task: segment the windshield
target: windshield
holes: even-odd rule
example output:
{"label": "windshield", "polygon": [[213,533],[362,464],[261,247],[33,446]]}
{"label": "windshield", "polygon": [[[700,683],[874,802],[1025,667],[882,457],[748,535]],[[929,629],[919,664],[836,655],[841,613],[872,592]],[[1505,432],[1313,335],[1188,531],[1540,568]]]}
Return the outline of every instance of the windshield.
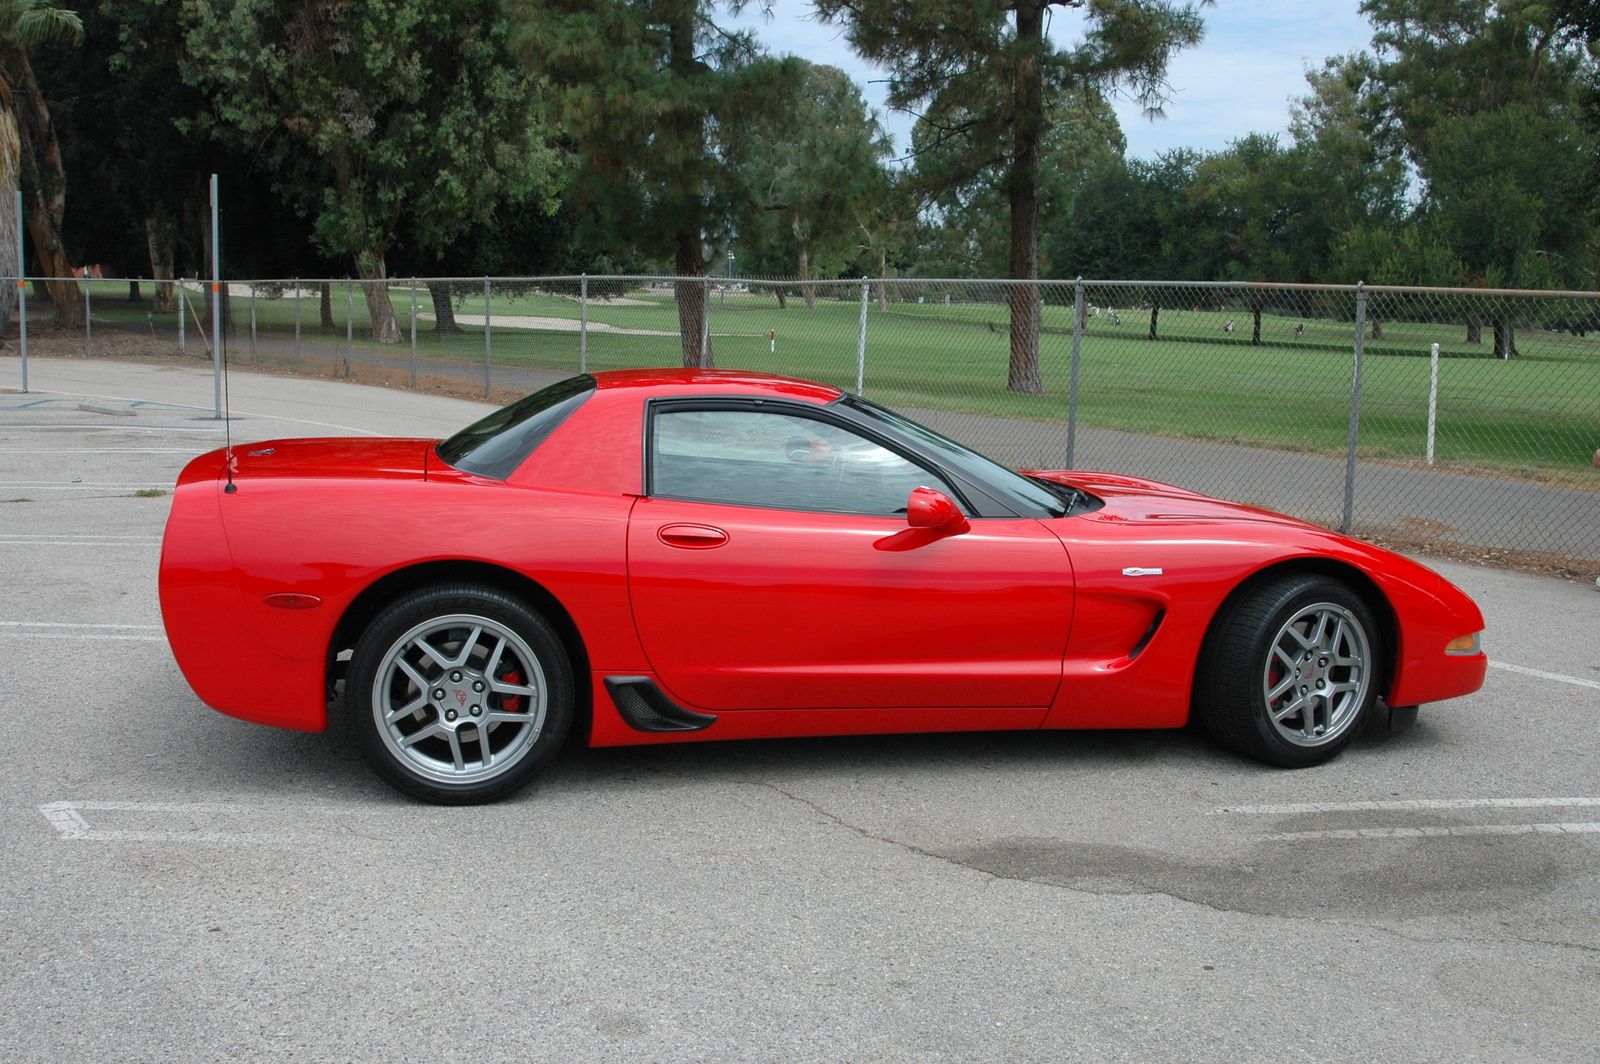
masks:
{"label": "windshield", "polygon": [[1026,477],[912,420],[857,396],[847,395],[839,402],[874,421],[887,425],[902,435],[910,437],[937,454],[943,462],[974,481],[998,490],[1027,507],[1044,511],[1053,516],[1062,516],[1069,512],[1072,501],[1061,493],[1072,489],[1057,490],[1045,482]]}
{"label": "windshield", "polygon": [[597,384],[592,376],[581,375],[558,382],[496,411],[464,429],[438,445],[437,453],[444,462],[463,471],[504,480],[579,406],[593,393]]}

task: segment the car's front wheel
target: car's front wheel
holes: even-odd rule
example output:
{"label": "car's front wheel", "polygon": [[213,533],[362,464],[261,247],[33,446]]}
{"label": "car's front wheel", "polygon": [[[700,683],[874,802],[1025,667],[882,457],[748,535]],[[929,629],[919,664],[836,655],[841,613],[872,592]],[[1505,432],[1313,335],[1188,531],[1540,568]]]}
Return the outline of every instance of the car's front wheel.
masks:
{"label": "car's front wheel", "polygon": [[571,727],[573,696],[571,668],[559,636],[542,616],[517,598],[485,585],[448,585],[418,590],[392,603],[369,626],[354,650],[343,697],[363,754],[379,775],[406,794],[434,803],[467,804],[498,800],[525,785],[557,750]]}
{"label": "car's front wheel", "polygon": [[1287,767],[1307,767],[1333,758],[1357,733],[1377,700],[1383,650],[1371,611],[1359,595],[1341,581],[1314,574],[1295,574],[1272,579],[1244,591],[1224,607],[1208,635],[1197,670],[1194,709],[1203,724],[1222,744],[1266,762]]}

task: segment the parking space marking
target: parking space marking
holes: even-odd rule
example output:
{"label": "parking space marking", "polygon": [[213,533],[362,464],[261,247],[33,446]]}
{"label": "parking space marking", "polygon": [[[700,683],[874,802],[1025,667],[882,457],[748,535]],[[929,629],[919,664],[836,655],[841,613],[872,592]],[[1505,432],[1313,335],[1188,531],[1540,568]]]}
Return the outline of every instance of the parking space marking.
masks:
{"label": "parking space marking", "polygon": [[297,835],[278,832],[236,832],[209,830],[142,830],[97,828],[84,816],[84,812],[114,812],[195,816],[253,812],[249,807],[211,803],[149,803],[118,801],[58,801],[39,805],[39,811],[56,831],[59,841],[119,841],[241,844],[293,840]]}
{"label": "parking space marking", "polygon": [[80,546],[111,547],[142,547],[161,544],[160,537],[101,537],[90,535],[67,536],[63,535],[24,535],[0,534],[0,546]]}
{"label": "parking space marking", "polygon": [[69,448],[52,449],[38,448],[0,448],[0,455],[11,454],[47,454],[51,455],[72,454],[190,454],[190,450],[186,448]]}
{"label": "parking space marking", "polygon": [[1600,690],[1600,682],[1498,661],[1489,661],[1489,667],[1491,668],[1566,684]]}
{"label": "parking space marking", "polygon": [[1306,841],[1441,838],[1543,834],[1562,836],[1600,834],[1600,822],[1547,822],[1543,823],[1442,826],[1436,825],[1385,827],[1273,833],[1258,836],[1261,840],[1291,842]]}
{"label": "parking space marking", "polygon": [[[383,433],[342,424],[234,409],[229,411],[229,421],[244,418],[256,418],[335,429],[371,436],[381,436]],[[133,403],[140,406],[153,405],[178,410],[209,411],[214,408],[186,404],[160,403],[151,400],[122,396],[62,391],[48,391],[47,395],[64,396],[76,399],[99,399]],[[56,401],[49,399],[35,401],[25,405],[34,406]]]}
{"label": "parking space marking", "polygon": [[1212,810],[1210,815],[1229,814],[1273,816],[1303,814],[1378,811],[1430,811],[1488,809],[1572,808],[1600,807],[1600,797],[1592,796],[1571,797],[1412,799],[1265,804],[1224,807]]}
{"label": "parking space marking", "polygon": [[135,641],[166,642],[160,625],[23,621],[13,620],[0,620],[0,638],[62,639],[110,641]]}

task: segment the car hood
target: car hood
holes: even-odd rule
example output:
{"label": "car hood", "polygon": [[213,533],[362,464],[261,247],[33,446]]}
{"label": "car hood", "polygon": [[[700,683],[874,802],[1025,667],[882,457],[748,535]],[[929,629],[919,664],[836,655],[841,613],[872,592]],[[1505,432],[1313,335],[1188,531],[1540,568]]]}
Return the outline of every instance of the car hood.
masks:
{"label": "car hood", "polygon": [[236,445],[232,448],[233,474],[236,479],[271,477],[326,478],[417,478],[425,476],[430,452],[437,441],[431,439],[342,437],[283,439]]}
{"label": "car hood", "polygon": [[1125,475],[1094,471],[1030,470],[1029,475],[1083,490],[1101,499],[1105,505],[1096,515],[1099,520],[1180,525],[1235,523],[1241,522],[1299,527],[1315,527],[1303,521],[1254,506],[1218,499],[1172,485]]}

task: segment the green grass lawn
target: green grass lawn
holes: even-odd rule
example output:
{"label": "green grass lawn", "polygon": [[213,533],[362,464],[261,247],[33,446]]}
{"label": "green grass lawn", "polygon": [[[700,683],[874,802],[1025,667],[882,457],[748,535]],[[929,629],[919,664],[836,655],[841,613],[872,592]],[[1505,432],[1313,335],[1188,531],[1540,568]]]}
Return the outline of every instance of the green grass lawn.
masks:
{"label": "green grass lawn", "polygon": [[[1158,341],[1148,340],[1149,311],[1120,308],[1121,326],[1106,313],[1088,319],[1080,362],[1079,424],[1342,455],[1348,431],[1352,326],[1346,322],[1263,314],[1261,346],[1251,346],[1248,311],[1162,309]],[[1520,358],[1493,360],[1487,324],[1481,345],[1467,345],[1461,323],[1385,320],[1382,339],[1368,338],[1361,401],[1361,448],[1363,457],[1421,461],[1425,445],[1430,343],[1442,344],[1436,456],[1448,468],[1481,468],[1565,483],[1600,485],[1591,461],[1600,443],[1600,339],[1520,329],[1517,336]],[[1003,304],[895,302],[869,311],[865,395],[889,405],[946,409],[1008,417],[1062,419],[1067,412],[1072,307],[1044,306],[1041,365],[1047,392],[1037,396],[1007,393],[1008,316]],[[767,294],[711,294],[710,331],[717,366],[781,372],[853,389],[858,338],[859,288],[823,289],[813,311],[796,296],[785,311]],[[591,299],[590,322],[669,335],[630,335],[591,330],[587,345],[589,369],[677,365],[682,360],[671,290],[632,290],[623,305]],[[494,364],[577,371],[579,340],[576,331],[510,327],[502,317],[580,318],[578,301],[558,295],[495,293]],[[419,355],[482,362],[482,304],[481,287],[463,283],[462,333],[440,337],[427,319],[418,322]],[[146,320],[150,304],[128,304],[126,284],[103,282],[95,284],[95,319],[136,325]],[[343,345],[347,303],[338,285],[332,299],[334,330],[322,331],[315,297],[300,302],[302,342]],[[281,345],[294,334],[294,299],[261,297],[254,300],[258,335]],[[248,350],[250,300],[233,298],[234,357]],[[356,344],[371,349],[366,304],[357,288],[353,300]],[[398,284],[390,292],[404,338],[409,326],[410,290]],[[427,292],[419,289],[418,312],[432,314]],[[1237,326],[1231,336],[1221,329],[1230,316]],[[776,352],[769,349],[769,330],[777,331]],[[391,354],[405,357],[405,339]]]}

